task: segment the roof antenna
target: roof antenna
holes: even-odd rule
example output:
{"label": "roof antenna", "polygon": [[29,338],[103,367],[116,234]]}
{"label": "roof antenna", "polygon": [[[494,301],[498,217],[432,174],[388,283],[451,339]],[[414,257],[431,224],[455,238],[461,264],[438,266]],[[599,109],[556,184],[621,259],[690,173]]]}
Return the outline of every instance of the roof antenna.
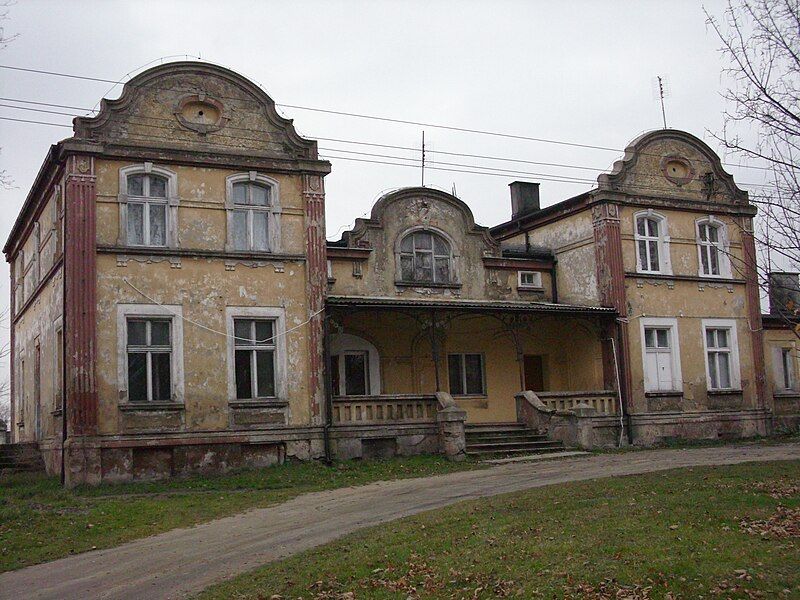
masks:
{"label": "roof antenna", "polygon": [[658,75],[653,81],[653,92],[654,98],[660,100],[663,124],[663,128],[667,130],[667,123],[665,111],[665,98],[670,97],[669,83],[666,77]]}
{"label": "roof antenna", "polygon": [[425,185],[424,181],[425,169],[425,161],[426,157],[425,148],[425,133],[423,129],[422,134],[421,159],[421,186],[424,187]]}

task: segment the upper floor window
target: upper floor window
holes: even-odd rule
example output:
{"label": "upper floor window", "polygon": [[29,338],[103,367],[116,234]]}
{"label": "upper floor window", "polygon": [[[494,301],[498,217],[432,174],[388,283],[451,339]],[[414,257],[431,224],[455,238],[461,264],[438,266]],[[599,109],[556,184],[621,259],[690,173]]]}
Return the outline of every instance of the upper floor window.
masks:
{"label": "upper floor window", "polygon": [[697,222],[697,240],[699,255],[699,271],[701,276],[730,276],[728,264],[726,232],[723,224],[712,217]]}
{"label": "upper floor window", "polygon": [[120,228],[118,246],[173,247],[177,245],[177,175],[173,172],[148,162],[140,165],[134,165],[120,169]]}
{"label": "upper floor window", "polygon": [[671,274],[669,255],[669,238],[667,234],[667,219],[651,210],[635,215],[635,235],[637,262],[637,272]]}
{"label": "upper floor window", "polygon": [[158,175],[134,174],[127,177],[127,239],[128,245],[149,246],[166,246],[167,212],[167,179]]}
{"label": "upper floor window", "polygon": [[227,187],[226,208],[228,212],[228,238],[227,249],[234,251],[254,251],[277,252],[280,238],[280,214],[278,181],[254,172],[228,176]]}
{"label": "upper floor window", "polygon": [[402,241],[400,247],[400,253],[401,277],[402,281],[426,283],[452,283],[451,254],[450,245],[441,235],[428,231],[417,231],[407,235]]}

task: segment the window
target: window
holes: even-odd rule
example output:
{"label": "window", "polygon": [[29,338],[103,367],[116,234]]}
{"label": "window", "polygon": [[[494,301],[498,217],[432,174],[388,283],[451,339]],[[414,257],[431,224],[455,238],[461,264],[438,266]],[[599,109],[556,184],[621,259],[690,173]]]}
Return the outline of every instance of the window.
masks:
{"label": "window", "polygon": [[338,396],[360,396],[367,395],[370,389],[369,374],[370,368],[368,351],[347,351],[331,356],[331,364],[333,393]]}
{"label": "window", "polygon": [[118,199],[120,206],[120,226],[118,244],[122,246],[163,247],[175,247],[177,238],[176,230],[178,200],[177,195],[177,175],[171,171],[148,162],[139,165],[133,165],[119,170],[120,193]]}
{"label": "window", "polygon": [[226,208],[228,212],[228,250],[241,252],[250,251],[277,252],[279,243],[279,190],[277,181],[254,172],[227,177]]}
{"label": "window", "polygon": [[730,320],[710,320],[703,320],[703,328],[706,357],[707,381],[709,390],[719,390],[738,389],[740,384],[739,375],[738,349],[735,322]]}
{"label": "window", "polygon": [[172,347],[171,320],[162,318],[127,318],[127,330],[128,398],[130,402],[163,402],[172,400]]}
{"label": "window", "polygon": [[274,320],[268,319],[234,319],[235,377],[236,399],[241,400],[264,398],[272,398],[276,396],[275,364],[275,327]]}
{"label": "window", "polygon": [[167,212],[167,179],[156,175],[136,174],[127,177],[127,237],[128,245],[139,246],[166,246]]}
{"label": "window", "polygon": [[173,402],[181,405],[184,400],[183,335],[182,305],[117,304],[117,375],[119,398],[122,404],[134,405],[155,402]]}
{"label": "window", "polygon": [[64,367],[63,356],[63,328],[59,316],[54,342],[55,346],[54,351],[54,363],[53,386],[54,390],[53,399],[53,411],[61,410],[63,406],[63,371]]}
{"label": "window", "polygon": [[637,272],[671,274],[671,264],[669,254],[669,238],[667,234],[667,222],[666,218],[653,212],[652,209],[634,216],[635,224],[634,236],[636,245]]}
{"label": "window", "polygon": [[697,240],[699,256],[699,273],[702,276],[730,277],[729,261],[727,255],[727,246],[726,233],[724,224],[712,217],[697,222]]}
{"label": "window", "polygon": [[518,288],[537,289],[542,288],[542,276],[540,272],[530,271],[518,271]]}
{"label": "window", "polygon": [[448,365],[450,392],[453,396],[474,395],[485,395],[484,370],[483,354],[448,354]]}
{"label": "window", "polygon": [[786,391],[795,389],[795,382],[796,378],[795,373],[795,351],[791,348],[779,348],[780,356],[780,386],[783,391]]}
{"label": "window", "polygon": [[25,300],[24,271],[24,251],[20,250],[14,263],[14,275],[15,297],[14,296],[15,312],[18,313]]}
{"label": "window", "polygon": [[451,283],[451,256],[450,245],[442,236],[428,231],[416,231],[403,238],[400,247],[400,270],[401,280],[407,282],[434,283]]}

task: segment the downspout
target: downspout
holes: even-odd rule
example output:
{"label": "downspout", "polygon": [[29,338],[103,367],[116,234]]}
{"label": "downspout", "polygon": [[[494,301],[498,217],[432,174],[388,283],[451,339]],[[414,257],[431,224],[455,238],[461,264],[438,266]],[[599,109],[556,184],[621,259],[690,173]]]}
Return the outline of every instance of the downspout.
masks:
{"label": "downspout", "polygon": [[612,345],[612,353],[614,358],[615,370],[615,374],[618,394],[619,408],[620,435],[618,443],[618,447],[622,447],[623,443],[623,438],[625,430],[624,423],[624,408],[622,398],[621,380],[615,340],[613,337],[608,337]]}
{"label": "downspout", "polygon": [[556,264],[557,262],[554,258],[553,265],[549,270],[551,278],[551,288],[552,302],[557,305],[558,302],[558,291],[556,271]]}
{"label": "downspout", "polygon": [[440,358],[438,342],[436,331],[436,310],[432,308],[431,315],[431,344],[433,356],[435,375],[436,392],[441,392],[440,379],[440,366],[439,362]]}
{"label": "downspout", "polygon": [[332,464],[332,459],[330,435],[330,429],[332,425],[332,415],[333,409],[331,379],[331,360],[329,330],[329,316],[326,311],[323,317],[323,362],[324,360],[323,372],[325,400],[325,422],[323,426],[323,434],[325,462],[328,465]]}

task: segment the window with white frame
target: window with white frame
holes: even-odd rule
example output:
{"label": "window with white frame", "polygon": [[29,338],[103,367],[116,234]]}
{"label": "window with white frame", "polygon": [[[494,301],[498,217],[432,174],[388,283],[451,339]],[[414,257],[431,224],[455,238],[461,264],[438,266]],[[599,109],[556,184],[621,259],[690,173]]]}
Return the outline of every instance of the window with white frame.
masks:
{"label": "window with white frame", "polygon": [[167,318],[128,317],[126,321],[127,325],[127,378],[129,402],[164,402],[172,400],[172,320]]}
{"label": "window with white frame", "polygon": [[667,222],[666,218],[650,210],[635,215],[635,227],[634,236],[636,245],[637,267],[637,272],[671,274],[669,254],[669,238],[667,230]]}
{"label": "window with white frame", "polygon": [[542,288],[542,276],[541,272],[533,271],[518,271],[518,287],[525,289],[538,289]]}
{"label": "window with white frame", "polygon": [[279,187],[277,181],[255,172],[233,175],[227,179],[226,206],[228,213],[228,249],[234,251],[252,251],[277,252],[279,243],[280,225]]}
{"label": "window with white frame", "polygon": [[182,305],[117,304],[117,333],[118,369],[117,373],[119,396],[122,403],[131,405],[167,402],[184,403],[183,338]]}
{"label": "window with white frame", "polygon": [[126,167],[119,170],[119,230],[118,245],[123,246],[154,247],[175,247],[177,243],[177,218],[178,214],[177,179],[176,173],[168,169],[147,162]]}
{"label": "window with white frame", "polygon": [[645,391],[649,392],[670,391],[681,391],[682,384],[677,320],[670,318],[643,318],[641,323],[644,381]]}
{"label": "window with white frame", "polygon": [[738,347],[735,322],[731,320],[703,320],[703,330],[706,360],[707,382],[709,390],[725,390],[738,389],[740,385]]}
{"label": "window with white frame", "polygon": [[400,270],[401,280],[405,282],[436,283],[444,284],[452,282],[452,258],[450,245],[445,238],[434,232],[426,230],[420,230],[407,234],[402,240],[400,246]]}
{"label": "window with white frame", "polygon": [[167,246],[167,179],[159,175],[139,173],[127,176],[127,244],[133,246]]}
{"label": "window with white frame", "polygon": [[456,353],[448,355],[448,363],[449,385],[451,395],[455,396],[478,395],[485,395],[486,391],[483,355],[478,353]]}
{"label": "window with white frame", "polygon": [[778,348],[779,370],[779,377],[778,386],[781,391],[788,391],[795,390],[797,385],[796,364],[796,350],[791,347],[782,347]]}
{"label": "window with white frame", "polygon": [[700,276],[721,277],[730,276],[727,249],[726,230],[723,223],[712,217],[697,222],[697,241],[699,256],[699,272]]}
{"label": "window with white frame", "polygon": [[234,318],[235,372],[236,400],[251,400],[263,398],[272,398],[276,397],[275,360],[276,341],[275,334],[275,321],[271,319]]}
{"label": "window with white frame", "polygon": [[347,350],[331,356],[331,369],[333,393],[338,396],[361,396],[369,394],[370,386],[369,374],[370,368],[369,353],[364,350]]}

